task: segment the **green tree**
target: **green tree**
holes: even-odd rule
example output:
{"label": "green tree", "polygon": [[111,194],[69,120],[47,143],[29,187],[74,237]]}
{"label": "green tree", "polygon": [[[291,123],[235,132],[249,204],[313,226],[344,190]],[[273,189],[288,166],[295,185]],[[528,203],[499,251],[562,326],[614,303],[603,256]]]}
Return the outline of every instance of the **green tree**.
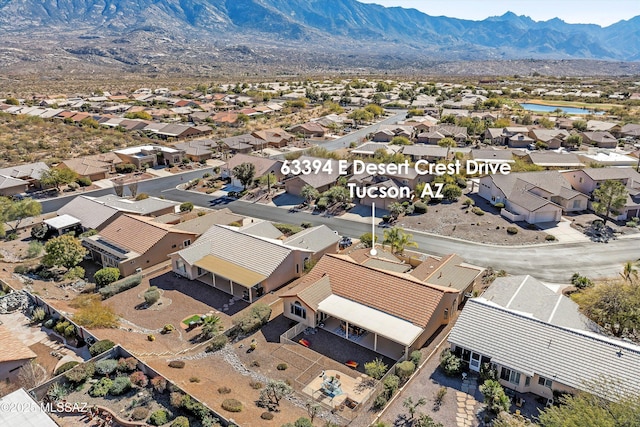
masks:
{"label": "green tree", "polygon": [[597,213],[604,215],[604,224],[605,226],[610,213],[617,213],[625,204],[627,200],[628,192],[625,186],[621,182],[613,180],[606,180],[602,185],[593,192],[593,195],[595,200],[592,204],[593,209]]}
{"label": "green tree", "polygon": [[318,190],[312,186],[308,184],[304,185],[301,190],[301,195],[309,205],[320,197],[320,194]]}
{"label": "green tree", "polygon": [[578,131],[583,132],[587,130],[587,122],[584,120],[576,120],[572,122],[573,128],[574,129]]}
{"label": "green tree", "polygon": [[366,111],[372,114],[373,114],[374,118],[376,118],[383,115],[384,113],[384,109],[380,106],[376,104],[370,104],[365,107]]}
{"label": "green tree", "polygon": [[79,240],[71,235],[66,235],[56,237],[48,241],[45,245],[45,249],[46,253],[42,260],[43,265],[50,267],[53,266],[60,266],[68,268],[74,267],[82,261],[87,252]]}
{"label": "green tree", "polygon": [[529,427],[534,425],[528,420],[521,415],[511,414],[503,411],[499,413],[497,417],[493,422],[492,427]]}
{"label": "green tree", "polygon": [[368,111],[364,109],[359,109],[354,111],[346,117],[349,117],[347,118],[354,120],[356,124],[360,124],[366,122],[370,122],[374,119],[374,115]]}
{"label": "green tree", "polygon": [[224,328],[220,317],[216,316],[207,316],[204,320],[202,325],[200,334],[203,339],[209,339],[214,337],[218,335],[220,331]]}
{"label": "green tree", "polygon": [[451,201],[455,201],[462,195],[462,191],[458,185],[454,184],[446,184],[443,188],[442,192],[443,198],[444,200]]}
{"label": "green tree", "polygon": [[565,145],[571,148],[575,148],[580,147],[583,141],[583,137],[577,134],[574,134],[567,137]]}
{"label": "green tree", "polygon": [[366,233],[365,233],[359,237],[360,242],[363,246],[367,248],[371,248],[373,246],[373,242],[374,238],[375,237],[375,241],[377,242],[377,237],[378,236],[373,236],[370,232]]}
{"label": "green tree", "polygon": [[255,174],[255,165],[251,163],[246,162],[239,165],[233,168],[233,174],[242,184],[245,190],[249,184],[253,181]]}
{"label": "green tree", "polygon": [[6,104],[11,105],[17,106],[20,104],[18,99],[17,99],[14,97],[8,97],[10,98],[6,98],[5,101]]}
{"label": "green tree", "polygon": [[449,158],[450,149],[457,146],[456,141],[450,137],[446,137],[437,142],[440,147],[446,147],[447,149],[446,158]]}
{"label": "green tree", "polygon": [[179,206],[180,212],[191,212],[194,208],[194,206],[192,202],[184,202]]}
{"label": "green tree", "polygon": [[261,391],[260,396],[260,400],[263,402],[267,401],[277,406],[282,398],[287,396],[293,393],[293,389],[283,381],[270,380],[266,385]]}
{"label": "green tree", "polygon": [[99,288],[105,286],[118,280],[120,276],[120,272],[118,268],[112,267],[106,267],[99,270],[94,273],[94,279],[97,287]]}
{"label": "green tree", "polygon": [[405,208],[402,204],[398,202],[395,202],[390,205],[389,206],[389,212],[391,216],[394,221],[401,215],[405,212]]}
{"label": "green tree", "polygon": [[414,426],[417,427],[443,427],[443,424],[435,421],[434,422],[433,418],[426,414],[420,414],[416,420],[415,419]]}
{"label": "green tree", "polygon": [[364,364],[365,373],[370,377],[377,380],[381,379],[387,371],[388,367],[381,359],[377,358],[372,361]]}
{"label": "green tree", "polygon": [[[26,218],[40,215],[42,211],[42,207],[40,203],[30,198],[15,201],[5,197],[0,197],[0,217],[3,222],[7,223],[14,232],[17,230],[22,220]],[[15,222],[13,227],[12,228],[10,222]]]}
{"label": "green tree", "polygon": [[412,240],[412,235],[406,232],[402,229],[398,227],[394,227],[384,231],[383,240],[382,245],[389,245],[391,249],[394,254],[399,254],[403,253],[404,249],[408,247],[418,247],[417,243]]}
{"label": "green tree", "polygon": [[46,171],[41,175],[40,181],[43,186],[50,187],[55,187],[58,192],[61,185],[68,184],[75,182],[78,177],[77,173],[70,169],[66,168],[54,168]]}
{"label": "green tree", "polygon": [[265,186],[270,189],[277,183],[277,177],[271,172],[267,174],[262,176],[258,179],[258,182],[260,186]]}
{"label": "green tree", "polygon": [[412,145],[412,142],[407,138],[403,136],[396,136],[391,140],[390,145]]}
{"label": "green tree", "polygon": [[508,411],[510,406],[510,401],[503,388],[498,381],[488,379],[478,388],[483,395],[485,404],[490,412],[497,414],[503,411]]}

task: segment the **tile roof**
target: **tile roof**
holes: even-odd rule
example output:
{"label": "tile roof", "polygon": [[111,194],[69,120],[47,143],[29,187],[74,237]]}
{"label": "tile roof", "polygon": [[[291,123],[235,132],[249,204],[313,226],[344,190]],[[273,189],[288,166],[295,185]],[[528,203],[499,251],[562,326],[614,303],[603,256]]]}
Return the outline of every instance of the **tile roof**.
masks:
{"label": "tile roof", "polygon": [[269,241],[218,225],[214,225],[206,232],[192,245],[177,252],[187,263],[194,264],[207,255],[211,255],[265,276],[271,275],[286,258],[291,254],[292,250],[277,243]]}
{"label": "tile roof", "polygon": [[448,148],[444,147],[422,144],[414,144],[412,145],[407,145],[402,147],[402,153],[406,155],[415,156],[423,156],[440,157],[444,158],[447,154]]}
{"label": "tile roof", "polygon": [[330,254],[322,257],[309,273],[299,280],[295,289],[299,292],[315,284],[325,275],[330,277],[332,293],[342,297],[408,321],[420,327],[425,327],[429,322],[445,293],[443,289],[429,286],[419,282],[415,279],[357,264],[348,257]]}
{"label": "tile roof", "polygon": [[301,231],[283,240],[283,243],[287,245],[311,251],[314,253],[321,251],[333,245],[335,246],[340,240],[340,236],[335,232],[325,225],[319,225],[321,226],[311,227]]}
{"label": "tile roof", "polygon": [[225,167],[230,170],[243,163],[252,163],[255,167],[255,177],[259,177],[271,171],[279,173],[281,169],[282,163],[281,161],[239,153],[230,158],[226,163]]}
{"label": "tile roof", "polygon": [[[169,233],[172,231],[172,227],[163,224],[152,222],[152,218],[126,214],[119,217],[99,231],[98,235],[112,243],[143,255]],[[181,232],[187,235],[189,235],[193,233]],[[174,229],[173,232],[180,232]]]}
{"label": "tile roof", "polygon": [[270,222],[268,221],[259,221],[257,222],[253,222],[238,229],[239,232],[257,237],[271,239],[278,239],[282,237],[283,233]]}
{"label": "tile roof", "polygon": [[482,269],[462,265],[464,260],[454,253],[440,259],[433,257],[429,257],[415,268],[410,274],[418,279],[430,284],[452,288],[461,291],[466,290],[482,272]]}
{"label": "tile roof", "polygon": [[610,168],[588,168],[582,169],[582,172],[589,176],[592,180],[597,181],[605,180],[622,179],[632,179],[635,183],[640,183],[640,173],[636,172],[633,168],[619,168],[614,167]]}
{"label": "tile roof", "polygon": [[112,194],[94,198],[95,201],[122,211],[134,213],[142,215],[149,215],[155,212],[169,208],[174,207],[179,205],[179,203],[154,197],[149,197],[142,200],[134,200],[122,198]]}
{"label": "tile roof", "polygon": [[14,333],[4,326],[0,324],[0,347],[3,349],[0,353],[0,363],[5,362],[36,358],[37,354],[28,347],[19,339],[14,334]]}
{"label": "tile roof", "polygon": [[49,168],[43,161],[34,163],[19,165],[0,169],[0,175],[6,176],[19,179],[39,179],[45,171],[49,170]]}
{"label": "tile roof", "polygon": [[106,222],[109,219],[118,213],[119,211],[113,207],[107,206],[89,197],[83,196],[77,196],[59,209],[56,213],[60,215],[68,214],[77,218],[81,221],[82,226],[88,229],[96,229]]}
{"label": "tile roof", "polygon": [[598,381],[605,377],[616,381],[616,389],[623,394],[640,394],[640,384],[637,380],[640,363],[640,347],[627,342],[610,338],[590,332],[567,328],[547,323],[527,315],[508,310],[482,298],[475,298],[467,302],[449,336],[450,343],[478,352],[491,358],[493,362],[531,376],[536,374],[582,391],[589,382]]}
{"label": "tile roof", "polygon": [[12,188],[21,186],[22,190],[26,190],[26,186],[30,183],[29,182],[24,180],[11,177],[3,175],[0,175],[0,189]]}
{"label": "tile roof", "polygon": [[552,290],[543,283],[529,275],[519,276],[498,277],[483,293],[482,298],[507,309],[531,316],[539,320],[559,326],[570,328],[596,332],[598,327],[580,313],[578,305],[569,298]]}
{"label": "tile roof", "polygon": [[176,230],[191,232],[200,235],[207,231],[212,226],[216,224],[228,225],[234,222],[238,222],[242,223],[243,217],[232,212],[227,207],[219,210],[208,213],[206,215],[198,216],[180,223],[174,226],[173,229]]}
{"label": "tile roof", "polygon": [[540,166],[549,167],[580,167],[584,166],[577,155],[573,153],[540,152],[529,152],[529,157],[533,163]]}

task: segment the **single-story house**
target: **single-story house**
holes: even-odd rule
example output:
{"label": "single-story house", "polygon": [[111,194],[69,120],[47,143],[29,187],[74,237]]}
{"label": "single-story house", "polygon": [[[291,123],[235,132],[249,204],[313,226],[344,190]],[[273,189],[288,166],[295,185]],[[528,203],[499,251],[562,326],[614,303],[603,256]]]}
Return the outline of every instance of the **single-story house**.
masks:
{"label": "single-story house", "polygon": [[498,149],[471,149],[471,158],[479,163],[516,163],[513,157],[514,153],[512,150]]}
{"label": "single-story house", "polygon": [[420,133],[417,137],[417,143],[434,144],[438,144],[439,141],[445,138],[450,138],[454,140],[458,143],[464,143],[468,137],[467,129],[468,128],[454,125],[441,124],[429,127],[428,131]]}
{"label": "single-story house", "polygon": [[307,122],[307,123],[296,125],[289,128],[289,132],[291,133],[304,135],[306,137],[323,137],[328,131],[328,129],[319,123],[315,122]]}
{"label": "single-story house", "polygon": [[636,124],[630,123],[622,126],[618,132],[618,136],[623,137],[633,138],[636,139],[640,138],[640,124]]}
{"label": "single-story house", "polygon": [[239,153],[228,160],[221,168],[221,174],[222,178],[231,178],[232,185],[238,187],[242,187],[241,182],[233,175],[233,169],[243,163],[250,163],[254,165],[255,169],[254,180],[271,173],[276,176],[277,180],[281,181],[285,176],[281,173],[282,161]]}
{"label": "single-story house", "polygon": [[351,150],[351,154],[355,156],[366,157],[371,158],[375,156],[377,150],[383,150],[387,154],[393,154],[401,150],[403,146],[395,145],[391,145],[387,143],[375,142],[366,142]]}
{"label": "single-story house", "polygon": [[319,226],[310,227],[299,232],[282,240],[284,245],[302,250],[311,252],[311,260],[319,260],[323,255],[337,253],[339,249],[338,244],[341,238],[336,231],[332,230],[324,224]]}
{"label": "single-story house", "polygon": [[185,152],[179,149],[157,145],[146,145],[142,146],[130,147],[113,151],[117,156],[121,158],[123,162],[133,164],[139,169],[147,167],[154,167],[160,164],[164,165],[179,164],[185,156]]}
{"label": "single-story house", "polygon": [[63,214],[52,218],[46,219],[42,222],[51,230],[54,230],[56,235],[60,236],[69,232],[82,230],[81,220],[72,216],[67,214]]}
{"label": "single-story house", "polygon": [[448,147],[443,147],[430,145],[420,144],[415,144],[411,145],[407,145],[402,147],[402,154],[406,155],[410,157],[412,161],[416,161],[422,159],[427,160],[431,162],[435,162],[446,158],[448,151]]}
{"label": "single-story house", "polygon": [[636,217],[640,217],[640,174],[632,168],[624,168],[587,168],[586,169],[563,172],[564,178],[576,189],[584,193],[589,195],[607,180],[612,180],[620,182],[624,184],[628,191],[627,201],[619,213],[614,218],[618,220],[624,220]]}
{"label": "single-story house", "polygon": [[529,136],[534,139],[535,142],[540,142],[546,144],[548,149],[557,149],[564,145],[564,142],[570,134],[566,130],[560,129],[533,129],[529,132]]}
{"label": "single-story house", "polygon": [[22,193],[26,192],[29,186],[29,182],[22,179],[15,178],[8,176],[4,175],[0,175],[0,196],[11,196]]}
{"label": "single-story house", "polygon": [[518,134],[511,135],[506,138],[507,144],[510,148],[526,148],[530,145],[535,142],[534,139],[525,134],[518,133]]}
{"label": "single-story house", "polygon": [[323,171],[319,173],[299,174],[285,180],[284,183],[286,192],[293,195],[301,196],[301,191],[306,185],[310,185],[321,193],[328,190],[340,177],[339,161],[332,159],[322,159],[309,156],[301,156],[298,160],[301,162],[306,161],[313,162],[315,159],[321,161],[323,165],[330,161],[331,167],[331,173]]}
{"label": "single-story house", "polygon": [[[573,393],[579,391],[598,392],[589,388],[589,384],[607,378],[615,383],[616,396],[640,395],[640,384],[630,372],[636,372],[640,363],[640,347],[631,343],[611,338],[589,331],[557,324],[554,320],[562,314],[549,314],[549,318],[538,318],[530,313],[538,305],[532,301],[520,310],[503,306],[482,297],[469,300],[454,326],[448,339],[455,354],[459,355],[472,371],[478,372],[485,363],[497,370],[500,382],[505,386],[520,393],[530,392],[553,401],[555,391]],[[611,400],[615,396],[600,396]]]}
{"label": "single-story house", "polygon": [[589,196],[573,189],[570,183],[557,171],[511,173],[507,175],[491,174],[480,178],[478,194],[493,204],[503,203],[504,207],[500,214],[513,221],[525,221],[531,224],[560,221],[563,212],[571,212],[587,210]]}
{"label": "single-story house", "polygon": [[304,273],[305,261],[310,259],[313,252],[285,245],[281,240],[257,237],[236,229],[218,225],[214,225],[208,230],[191,246],[170,254],[173,271],[192,280],[198,280],[234,296],[245,299],[250,302],[266,293],[270,292],[299,277]]}
{"label": "single-story house", "polygon": [[174,145],[174,148],[183,152],[185,156],[194,161],[200,162],[212,158],[214,152],[219,152],[219,147],[217,143],[210,139],[205,139],[201,140],[193,140],[186,142],[178,143]]}
{"label": "single-story house", "polygon": [[43,162],[37,162],[26,164],[13,166],[4,168],[0,168],[0,176],[8,177],[25,181],[27,181],[29,188],[39,188],[40,184],[39,180],[44,172],[49,170],[49,167]]}
{"label": "single-story house", "polygon": [[77,196],[71,200],[55,212],[60,216],[67,215],[78,219],[84,230],[96,229],[106,224],[116,218],[120,210],[102,203],[91,197],[85,196]]}
{"label": "single-story house", "polygon": [[[0,381],[8,380],[15,380],[18,374],[19,369],[25,364],[36,358],[37,354],[23,343],[19,338],[15,336],[13,332],[6,327],[0,324],[0,348],[4,349],[0,353]],[[7,411],[0,411],[0,420],[3,412],[8,412]]]}
{"label": "single-story house", "polygon": [[286,146],[295,139],[295,136],[284,130],[280,128],[273,128],[270,129],[255,131],[250,135],[254,136],[254,137],[264,141],[270,146],[277,148],[285,147]]}
{"label": "single-story house", "polygon": [[[40,403],[35,401],[24,388],[20,388],[0,398],[0,407],[10,409],[0,411],[0,425],[7,426],[16,426],[29,427],[33,426],[42,427],[57,427],[58,425],[48,414]],[[22,408],[22,410],[16,410],[10,408]]]}
{"label": "single-story house", "polygon": [[54,167],[59,168],[66,168],[72,170],[80,177],[85,177],[90,179],[93,181],[105,179],[115,172],[115,165],[122,163],[122,159],[113,152],[108,152],[100,154],[64,160]]}
{"label": "single-story house", "polygon": [[266,142],[249,134],[244,134],[225,138],[220,141],[224,150],[234,154],[242,153],[243,154],[248,154],[255,150],[266,148],[267,144]]}
{"label": "single-story house", "polygon": [[119,269],[122,276],[127,276],[166,261],[169,254],[192,244],[197,237],[196,233],[174,229],[169,225],[153,222],[152,218],[135,215],[126,214],[119,216],[109,224],[98,229],[98,234],[84,238],[81,243],[88,249],[93,260],[105,267],[115,267]]}
{"label": "single-story house", "polygon": [[311,327],[320,327],[395,360],[407,355],[411,350],[421,348],[439,327],[448,323],[457,309],[456,299],[459,291],[448,288],[424,283],[408,274],[385,270],[358,263],[346,255],[324,255],[309,273],[297,281],[294,286],[281,295],[285,317]]}
{"label": "single-story house", "polygon": [[617,148],[618,141],[612,134],[607,131],[594,131],[592,132],[582,132],[581,135],[583,139],[583,143],[587,144],[591,144],[600,148]]}
{"label": "single-story house", "polygon": [[140,200],[129,199],[120,197],[112,194],[102,196],[93,198],[94,201],[98,202],[124,212],[139,215],[154,217],[166,214],[178,212],[179,207],[179,203],[172,201],[154,197],[150,197]]}
{"label": "single-story house", "polygon": [[560,153],[548,151],[543,152],[537,151],[533,151],[525,155],[531,163],[546,168],[560,168],[564,169],[573,168],[580,168],[586,166],[575,153]]}

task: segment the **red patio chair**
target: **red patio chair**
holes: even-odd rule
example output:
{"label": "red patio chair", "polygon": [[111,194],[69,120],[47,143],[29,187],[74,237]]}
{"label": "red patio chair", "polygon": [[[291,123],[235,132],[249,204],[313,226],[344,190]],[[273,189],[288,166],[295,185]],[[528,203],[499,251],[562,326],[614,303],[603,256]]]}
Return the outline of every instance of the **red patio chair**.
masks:
{"label": "red patio chair", "polygon": [[310,347],[311,342],[306,339],[303,338],[299,340],[299,343],[304,346],[308,348],[309,347]]}
{"label": "red patio chair", "polygon": [[358,369],[356,368],[360,365],[359,364],[358,362],[351,360],[349,360],[345,362],[345,365],[353,369]]}

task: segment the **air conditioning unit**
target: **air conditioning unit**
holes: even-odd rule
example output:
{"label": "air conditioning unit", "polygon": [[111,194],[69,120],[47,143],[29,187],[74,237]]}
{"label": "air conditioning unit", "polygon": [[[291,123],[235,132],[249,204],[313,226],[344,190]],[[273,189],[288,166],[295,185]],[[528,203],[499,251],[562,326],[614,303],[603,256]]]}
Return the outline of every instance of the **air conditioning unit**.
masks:
{"label": "air conditioning unit", "polygon": [[135,271],[136,273],[140,273],[142,272],[142,268],[138,267],[140,268],[136,268]]}

